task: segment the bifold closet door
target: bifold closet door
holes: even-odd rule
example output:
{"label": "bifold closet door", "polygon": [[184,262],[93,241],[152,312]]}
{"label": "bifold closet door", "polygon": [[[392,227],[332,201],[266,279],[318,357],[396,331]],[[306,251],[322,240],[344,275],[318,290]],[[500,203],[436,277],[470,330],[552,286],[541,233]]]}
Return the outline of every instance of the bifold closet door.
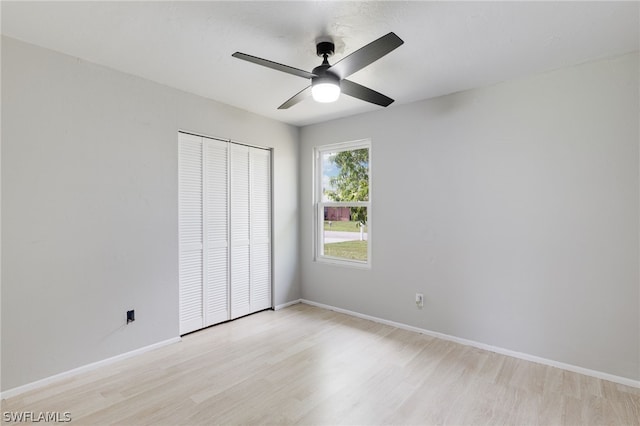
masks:
{"label": "bifold closet door", "polygon": [[228,142],[194,136],[180,133],[179,140],[179,299],[180,335],[229,319],[228,248],[228,146]]}
{"label": "bifold closet door", "polygon": [[213,139],[179,133],[179,242],[180,334],[184,334],[201,328],[271,307],[271,151]]}
{"label": "bifold closet door", "polygon": [[231,319],[272,307],[271,294],[271,154],[269,150],[231,144],[230,152],[231,182]]}

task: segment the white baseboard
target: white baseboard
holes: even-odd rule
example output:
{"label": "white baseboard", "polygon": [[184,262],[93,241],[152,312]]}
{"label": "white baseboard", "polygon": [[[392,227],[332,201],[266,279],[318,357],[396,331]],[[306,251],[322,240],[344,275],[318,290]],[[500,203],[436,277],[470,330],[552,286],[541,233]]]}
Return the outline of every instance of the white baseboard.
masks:
{"label": "white baseboard", "polygon": [[26,392],[32,390],[40,388],[60,380],[99,368],[149,351],[171,344],[182,341],[180,337],[176,337],[153,344],[99,361],[95,362],[70,370],[11,389],[4,391],[0,393],[0,399],[6,399]]}
{"label": "white baseboard", "polygon": [[277,311],[296,304],[301,303],[301,299],[297,299],[297,300],[290,301],[279,305],[276,305],[274,309],[275,310]]}
{"label": "white baseboard", "polygon": [[474,347],[524,360],[533,362],[605,380],[636,388],[640,388],[640,380],[635,380],[577,366],[543,358],[536,356],[461,338],[392,321],[383,319],[336,307],[303,299],[299,301],[305,304],[349,315],[402,329],[419,333],[469,346]]}

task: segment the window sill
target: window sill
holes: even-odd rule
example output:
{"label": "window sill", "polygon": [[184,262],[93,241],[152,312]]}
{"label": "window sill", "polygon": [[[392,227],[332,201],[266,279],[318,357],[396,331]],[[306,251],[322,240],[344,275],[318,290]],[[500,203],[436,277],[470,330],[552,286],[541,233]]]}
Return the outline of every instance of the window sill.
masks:
{"label": "window sill", "polygon": [[347,267],[358,269],[371,269],[371,265],[370,261],[362,261],[346,260],[338,258],[331,257],[325,256],[319,256],[314,259],[315,263]]}

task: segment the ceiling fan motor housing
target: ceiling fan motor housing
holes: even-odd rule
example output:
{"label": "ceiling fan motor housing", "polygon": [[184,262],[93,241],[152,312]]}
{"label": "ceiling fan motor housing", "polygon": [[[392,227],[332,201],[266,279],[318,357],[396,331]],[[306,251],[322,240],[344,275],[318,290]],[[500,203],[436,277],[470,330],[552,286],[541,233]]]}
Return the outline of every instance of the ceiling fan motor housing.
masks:
{"label": "ceiling fan motor housing", "polygon": [[330,66],[326,61],[321,65],[314,68],[312,72],[317,77],[312,77],[312,86],[317,84],[328,83],[333,84],[339,87],[341,78],[335,73],[329,70]]}
{"label": "ceiling fan motor housing", "polygon": [[327,58],[333,53],[334,47],[333,43],[329,42],[322,42],[317,44],[317,52],[318,56],[323,56],[323,60],[322,64],[314,68],[312,72],[314,75],[311,79],[312,95],[315,100],[322,103],[336,101],[340,93],[340,82],[341,78],[334,72],[330,70],[331,66]]}
{"label": "ceiling fan motor housing", "polygon": [[328,61],[327,58],[333,55],[335,48],[334,43],[327,41],[317,43],[317,55],[324,58],[322,64],[314,68],[312,72],[318,77],[312,77],[312,86],[324,83],[328,83],[340,86],[340,77],[335,73],[329,70],[331,66]]}

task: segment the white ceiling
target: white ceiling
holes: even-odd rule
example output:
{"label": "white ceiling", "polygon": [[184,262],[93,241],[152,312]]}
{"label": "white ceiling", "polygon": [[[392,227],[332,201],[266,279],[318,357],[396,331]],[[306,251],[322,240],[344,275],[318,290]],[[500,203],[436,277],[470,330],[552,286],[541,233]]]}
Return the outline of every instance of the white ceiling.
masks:
{"label": "white ceiling", "polygon": [[598,59],[639,50],[640,2],[340,2],[318,1],[279,2],[168,2],[2,2],[2,34],[45,47],[291,124],[304,125],[382,108],[344,95],[334,104],[319,104],[309,99],[287,110],[276,110],[279,105],[309,84],[307,80],[232,58],[231,53],[239,51],[310,71],[322,61],[314,53],[317,38],[332,37],[337,47],[332,63],[392,30],[405,41],[404,45],[349,78],[393,98],[395,105],[433,97]]}

